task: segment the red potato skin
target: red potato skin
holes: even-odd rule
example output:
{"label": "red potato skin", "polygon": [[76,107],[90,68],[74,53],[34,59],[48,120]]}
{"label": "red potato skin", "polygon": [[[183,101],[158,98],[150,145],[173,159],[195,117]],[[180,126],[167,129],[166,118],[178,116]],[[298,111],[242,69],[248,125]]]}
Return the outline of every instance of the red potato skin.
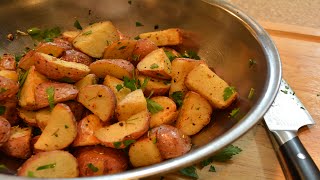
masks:
{"label": "red potato skin", "polygon": [[0,117],[4,117],[7,121],[8,120],[11,125],[11,126],[16,125],[19,121],[17,107],[16,109],[18,101],[16,97],[14,95],[14,97],[7,99],[3,101],[0,101],[0,105],[4,106],[5,107],[5,111],[3,115],[0,116]]}
{"label": "red potato skin", "polygon": [[93,59],[89,56],[81,52],[74,50],[66,50],[64,54],[60,59],[66,61],[80,63],[84,64],[88,66],[93,62]]}
{"label": "red potato skin", "polygon": [[1,117],[0,118],[0,147],[9,139],[10,135],[10,130],[11,126],[9,122],[9,120],[8,122],[5,118]]}
{"label": "red potato skin", "polygon": [[[76,101],[68,101],[64,102],[65,105],[66,103],[67,107],[68,105],[73,114],[76,120],[76,121],[80,121],[82,119],[85,109],[85,107],[80,103]],[[90,110],[89,112],[91,113]]]}
{"label": "red potato skin", "polygon": [[13,55],[9,54],[4,54],[1,59],[0,64],[0,69],[3,70],[16,70],[16,64],[15,57]]}
{"label": "red potato skin", "polygon": [[36,51],[35,50],[31,50],[25,54],[20,60],[18,64],[18,67],[24,69],[24,70],[28,70],[31,66],[33,66],[35,61],[34,59],[34,55]]}
{"label": "red potato skin", "polygon": [[[122,172],[126,170],[128,166],[128,159],[124,153],[123,151],[105,147],[99,146],[96,146],[92,147],[86,147],[78,149],[74,154],[77,159],[79,167],[79,172],[81,177],[90,176],[96,176],[101,175],[112,174]],[[93,172],[88,166],[90,163],[99,169],[98,170],[97,172]]]}
{"label": "red potato skin", "polygon": [[55,38],[53,42],[40,43],[37,47],[36,50],[37,52],[41,52],[46,54],[50,54],[56,57],[60,57],[63,53],[64,51],[72,49],[72,48],[71,44],[67,41],[63,40],[64,39]]}
{"label": "red potato skin", "polygon": [[154,132],[156,135],[157,141],[156,143],[161,155],[163,159],[169,159],[181,156],[189,151],[190,151],[192,145],[191,143],[191,139],[189,136],[185,135],[176,128],[172,126],[168,125],[162,125],[160,126],[152,129],[151,131],[152,135]]}
{"label": "red potato skin", "polygon": [[138,40],[137,41],[136,46],[134,50],[133,49],[132,57],[128,60],[131,62],[136,65],[141,60],[148,54],[153,51],[159,48],[157,46],[155,43],[148,39],[140,39]]}
{"label": "red potato skin", "polygon": [[0,76],[0,100],[5,100],[9,98],[11,98],[15,96],[19,89],[19,87],[18,83],[13,81],[13,80],[6,78],[2,76]]}
{"label": "red potato skin", "polygon": [[35,92],[35,96],[36,106],[38,109],[49,106],[48,95],[46,91],[48,88],[53,87],[54,89],[54,102],[57,103],[75,99],[77,97],[78,91],[75,86],[72,85],[67,83],[46,82],[39,84],[36,88]]}

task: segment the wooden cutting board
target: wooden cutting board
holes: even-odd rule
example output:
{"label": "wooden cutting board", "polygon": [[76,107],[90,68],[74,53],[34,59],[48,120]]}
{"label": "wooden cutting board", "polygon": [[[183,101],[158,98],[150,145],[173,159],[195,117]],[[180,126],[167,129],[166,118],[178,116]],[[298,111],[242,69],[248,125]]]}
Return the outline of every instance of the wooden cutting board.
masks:
{"label": "wooden cutting board", "polygon": [[[305,127],[299,130],[299,137],[318,167],[320,167],[320,113],[320,30],[296,26],[263,22],[259,23],[269,32],[279,51],[282,62],[283,70],[283,77],[290,85],[309,112],[317,124],[309,128]],[[260,123],[242,137],[232,144],[239,146],[243,150],[240,154],[234,157],[231,161],[224,163],[213,163],[217,172],[208,172],[209,166],[197,171],[200,179],[235,179],[239,180],[258,179],[269,179],[276,180],[285,179],[285,177],[275,152],[269,139],[263,123]],[[165,176],[165,179],[185,179],[175,173]]]}

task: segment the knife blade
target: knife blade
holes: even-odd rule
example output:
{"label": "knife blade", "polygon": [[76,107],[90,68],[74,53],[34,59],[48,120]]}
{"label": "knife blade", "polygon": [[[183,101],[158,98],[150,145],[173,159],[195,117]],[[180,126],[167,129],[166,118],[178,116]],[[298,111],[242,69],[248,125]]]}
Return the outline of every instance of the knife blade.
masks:
{"label": "knife blade", "polygon": [[273,103],[267,112],[264,116],[265,122],[268,128],[272,133],[276,140],[279,145],[279,149],[282,155],[288,170],[292,179],[301,179],[320,180],[320,173],[318,168],[308,153],[299,139],[297,135],[298,130],[303,126],[307,125],[311,126],[315,124],[315,123],[311,116],[295,94],[289,85],[282,79],[280,86],[279,91]]}

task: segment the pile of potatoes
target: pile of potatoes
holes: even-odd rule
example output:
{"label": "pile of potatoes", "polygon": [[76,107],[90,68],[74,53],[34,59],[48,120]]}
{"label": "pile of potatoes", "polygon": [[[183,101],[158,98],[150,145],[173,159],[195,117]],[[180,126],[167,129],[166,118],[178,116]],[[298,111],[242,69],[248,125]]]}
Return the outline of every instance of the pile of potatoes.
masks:
{"label": "pile of potatoes", "polygon": [[[80,31],[66,31],[52,42],[42,42],[34,49],[30,51],[17,63],[12,55],[5,54],[0,61],[0,112],[3,111],[0,118],[0,150],[6,155],[26,160],[18,170],[18,176],[57,178],[62,177],[95,176],[121,172],[131,168],[146,166],[180,156],[190,151],[192,145],[190,137],[197,133],[209,123],[214,109],[222,109],[228,107],[237,97],[237,92],[233,91],[226,98],[224,94],[229,85],[211,70],[204,60],[198,60],[187,58],[181,58],[180,53],[171,47],[178,47],[184,43],[185,35],[181,29],[175,28],[155,32],[141,33],[135,41],[120,33],[110,21],[94,23]],[[181,107],[177,106],[172,95],[176,93],[180,94]],[[36,134],[37,128],[41,129],[41,133]]]}

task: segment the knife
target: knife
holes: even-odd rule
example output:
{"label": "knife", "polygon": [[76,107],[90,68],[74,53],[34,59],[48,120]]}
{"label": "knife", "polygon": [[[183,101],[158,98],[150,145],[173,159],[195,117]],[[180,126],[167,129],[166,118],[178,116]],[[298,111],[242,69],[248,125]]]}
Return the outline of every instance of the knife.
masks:
{"label": "knife", "polygon": [[280,86],[279,91],[273,103],[267,112],[264,116],[265,122],[268,128],[272,133],[276,140],[279,146],[279,149],[281,153],[286,165],[292,179],[301,179],[316,180],[320,180],[320,173],[318,168],[308,153],[299,139],[297,135],[298,129],[303,126],[308,125],[310,126],[315,124],[311,116],[297,97],[294,92],[286,82],[282,79]]}

